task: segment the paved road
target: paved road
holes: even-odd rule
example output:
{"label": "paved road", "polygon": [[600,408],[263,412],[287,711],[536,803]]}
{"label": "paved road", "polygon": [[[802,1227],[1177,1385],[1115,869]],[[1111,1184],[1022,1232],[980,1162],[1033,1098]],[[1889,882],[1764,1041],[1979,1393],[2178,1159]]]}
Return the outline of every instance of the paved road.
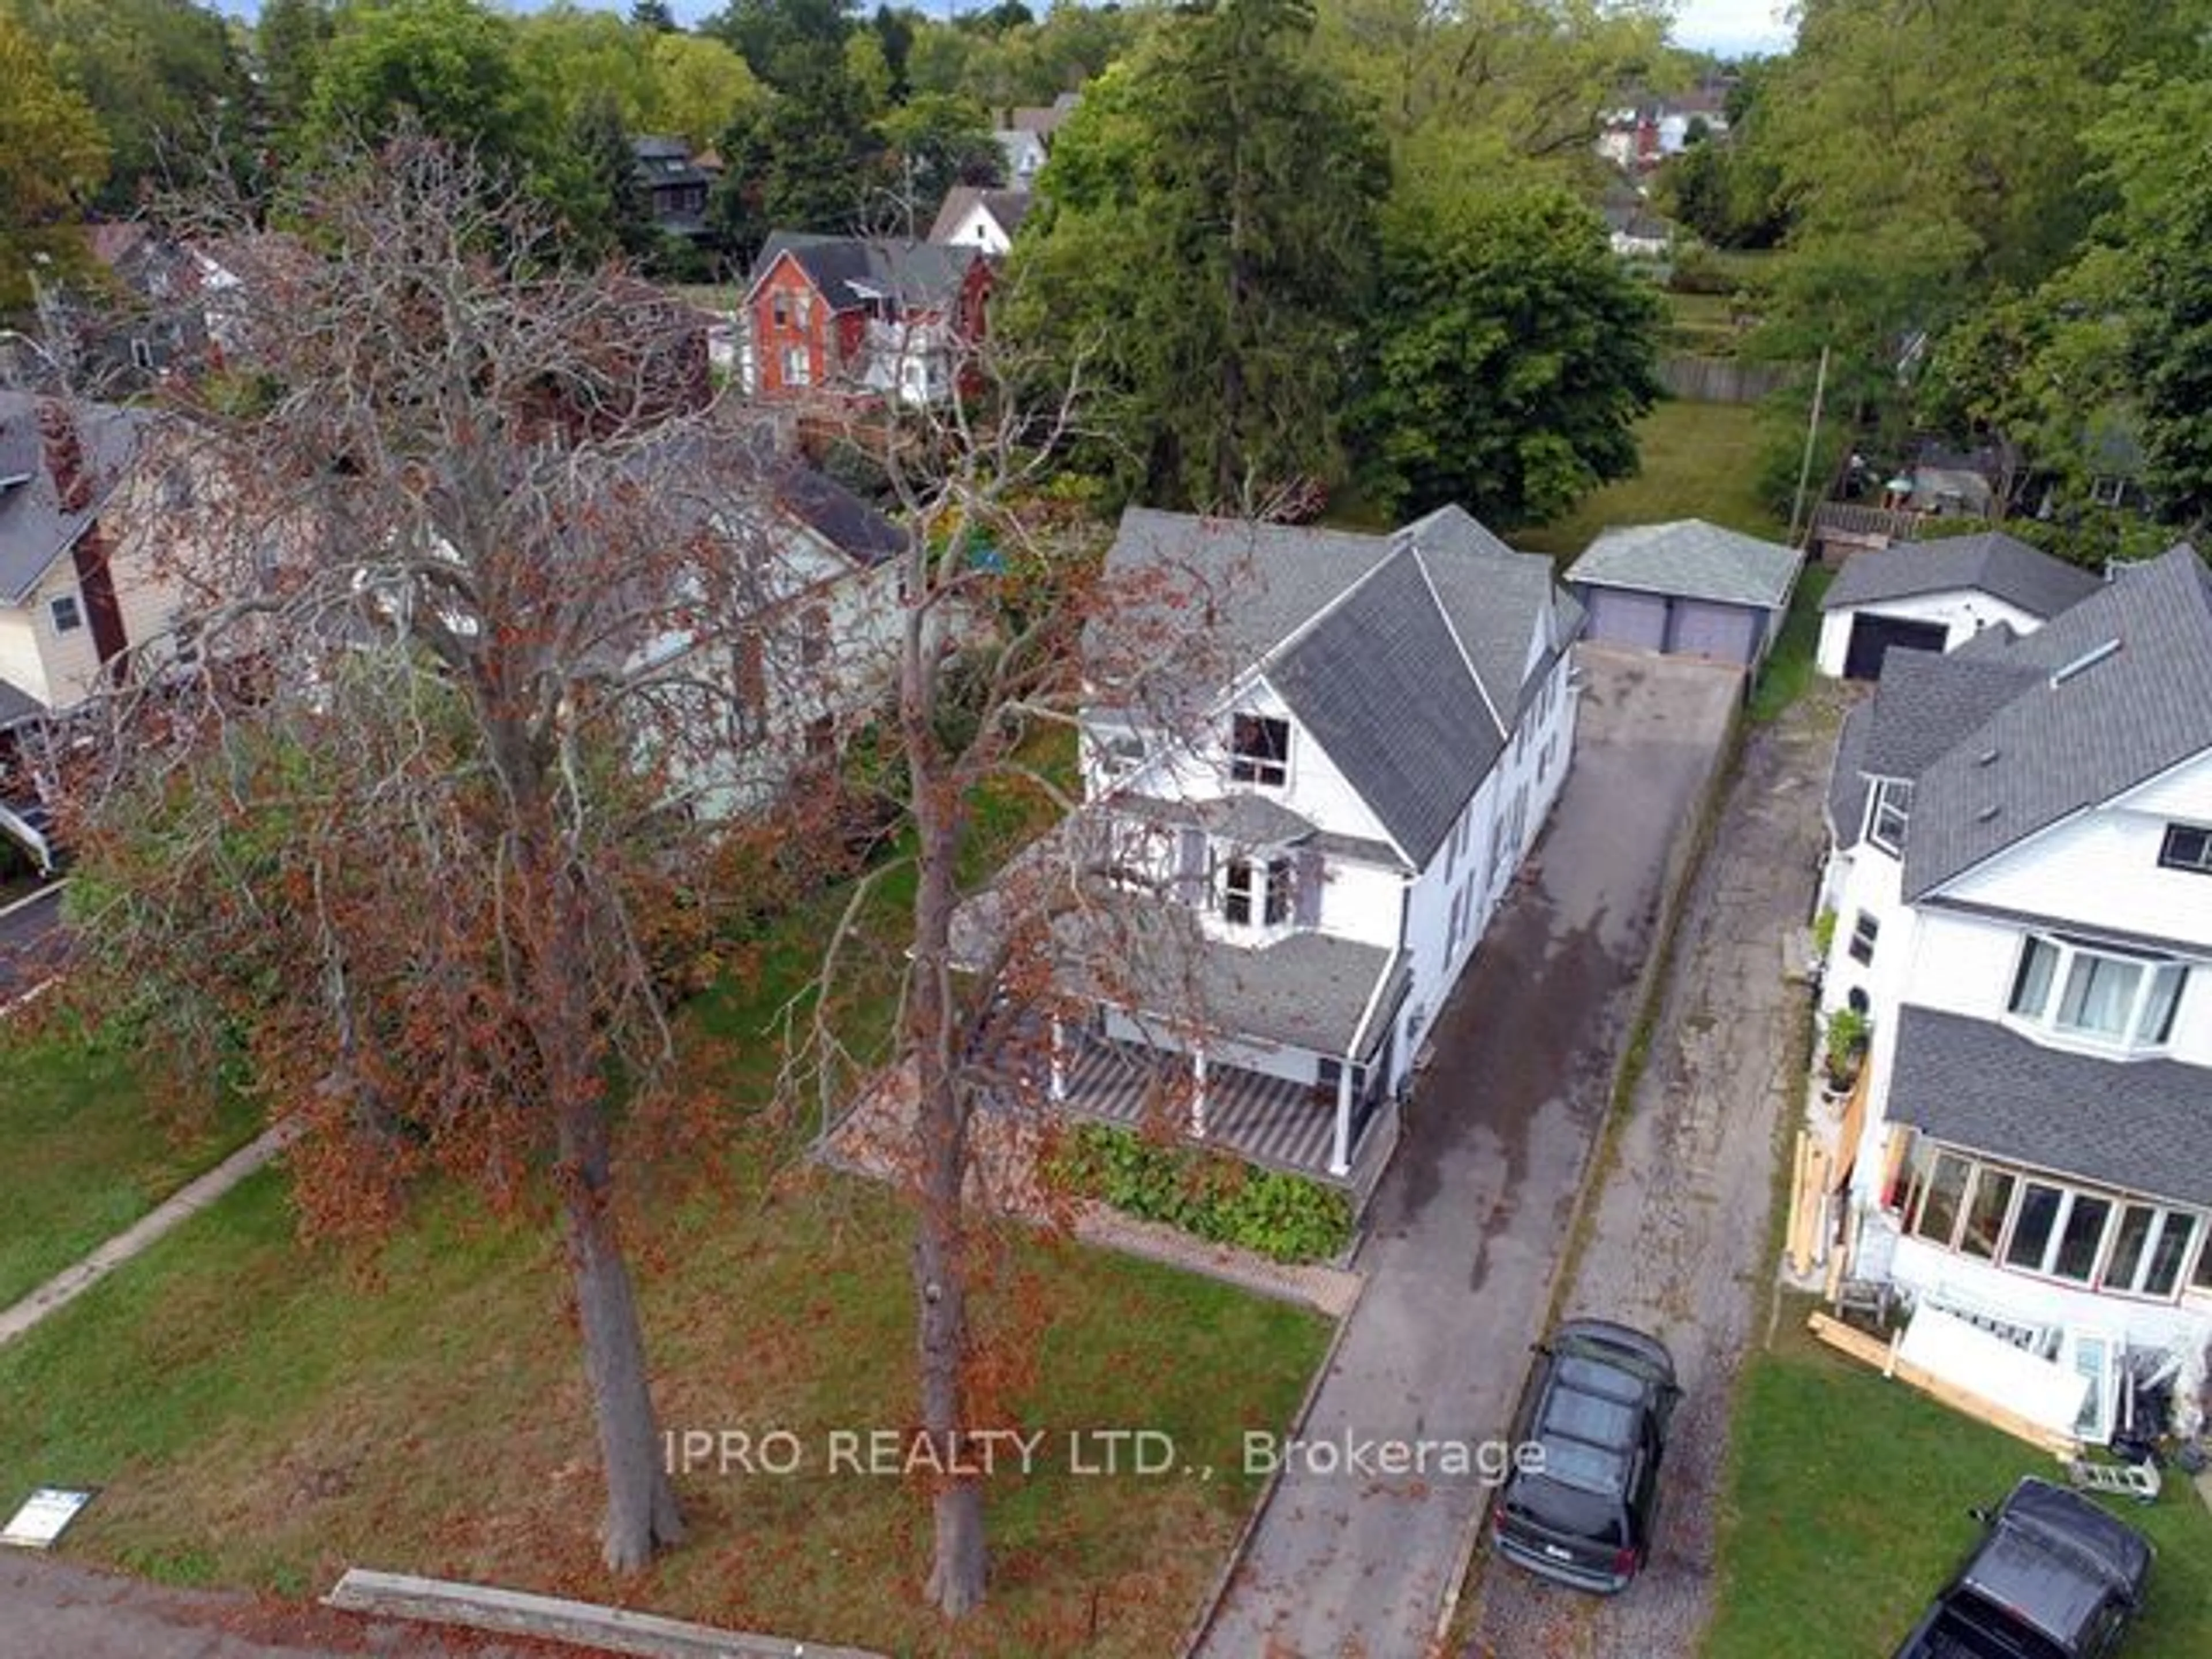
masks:
{"label": "paved road", "polygon": [[62,888],[50,887],[0,915],[0,1009],[48,976],[58,957],[62,939],[59,920]]}
{"label": "paved road", "polygon": [[1589,1243],[1579,1259],[1564,1310],[1624,1320],[1657,1331],[1673,1350],[1685,1389],[1668,1457],[1656,1545],[1646,1573],[1624,1595],[1604,1601],[1552,1587],[1486,1557],[1469,1659],[1644,1659],[1696,1653],[1707,1620],[1729,1408],[1741,1357],[1765,1315],[1772,1266],[1766,1251],[1778,1125],[1802,1097],[1805,1081],[1795,1061],[1809,994],[1784,979],[1784,946],[1805,926],[1824,838],[1820,805],[1833,747],[1835,702],[1826,687],[1750,740],[1707,860],[1682,911],[1674,969],[1648,1068],[1632,1100],[1615,1163],[1595,1204]]}
{"label": "paved road", "polygon": [[[1376,1199],[1372,1232],[1358,1264],[1370,1281],[1307,1422],[1310,1438],[1504,1439],[1551,1291],[1569,1217],[1626,1026],[1669,850],[1715,761],[1738,682],[1713,668],[1588,652],[1577,757],[1539,855],[1538,872],[1500,915],[1435,1031],[1438,1055],[1413,1102],[1405,1139]],[[1482,1491],[1474,1480],[1327,1474],[1306,1469],[1280,1484],[1220,1613],[1198,1650],[1208,1659],[1407,1659],[1425,1651]]]}
{"label": "paved road", "polygon": [[167,1589],[77,1568],[58,1559],[0,1551],[0,1659],[356,1659],[363,1654],[395,1656],[398,1659],[588,1659],[589,1650],[435,1632],[425,1627],[360,1619],[312,1607],[299,1607],[241,1595]]}

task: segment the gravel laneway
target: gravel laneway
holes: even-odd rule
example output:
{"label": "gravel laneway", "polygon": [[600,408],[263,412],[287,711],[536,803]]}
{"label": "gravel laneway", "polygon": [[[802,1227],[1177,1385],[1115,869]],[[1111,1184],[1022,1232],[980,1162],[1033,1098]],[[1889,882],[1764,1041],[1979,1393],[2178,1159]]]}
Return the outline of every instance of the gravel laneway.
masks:
{"label": "gravel laneway", "polygon": [[1835,689],[1821,684],[1775,725],[1753,733],[1706,861],[1681,917],[1677,954],[1651,1052],[1562,1311],[1620,1319],[1656,1331],[1673,1350],[1686,1393],[1675,1418],[1653,1559],[1637,1585],[1609,1601],[1552,1587],[1483,1555],[1470,1659],[1691,1659],[1709,1618],[1717,1501],[1725,1451],[1727,1413],[1741,1353],[1765,1317],[1771,1273],[1766,1251],[1778,1121],[1801,1097],[1793,1050],[1808,994],[1783,978],[1784,943],[1805,925],[1824,837],[1820,811],[1840,704]]}

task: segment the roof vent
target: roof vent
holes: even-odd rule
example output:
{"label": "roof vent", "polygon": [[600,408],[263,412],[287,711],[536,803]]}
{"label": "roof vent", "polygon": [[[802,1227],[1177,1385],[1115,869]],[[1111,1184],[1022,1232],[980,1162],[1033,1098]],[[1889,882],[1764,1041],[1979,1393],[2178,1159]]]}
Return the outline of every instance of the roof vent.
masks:
{"label": "roof vent", "polygon": [[2001,810],[1997,804],[1990,804],[1979,810],[1976,815],[1976,822],[1981,823],[1990,823],[1998,817]]}
{"label": "roof vent", "polygon": [[1994,763],[2000,757],[2002,751],[1999,748],[1993,746],[1980,752],[1977,757],[1976,764],[1981,767],[1986,767]]}
{"label": "roof vent", "polygon": [[2051,688],[2055,689],[2091,669],[2118,652],[2122,642],[2115,638],[2106,641],[2081,654],[2053,672],[2049,682]]}

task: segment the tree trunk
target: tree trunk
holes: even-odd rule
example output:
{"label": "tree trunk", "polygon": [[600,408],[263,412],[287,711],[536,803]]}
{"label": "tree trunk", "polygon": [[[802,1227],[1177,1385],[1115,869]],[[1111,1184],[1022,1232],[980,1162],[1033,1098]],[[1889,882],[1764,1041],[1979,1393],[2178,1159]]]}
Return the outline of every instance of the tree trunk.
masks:
{"label": "tree trunk", "polygon": [[517,873],[529,1005],[526,1016],[556,1130],[563,1241],[580,1325],[607,1498],[601,1543],[609,1568],[624,1574],[643,1568],[659,1547],[681,1542],[683,1529],[649,1388],[644,1339],[630,1275],[620,1249],[613,1210],[612,1147],[586,981],[591,933],[586,896],[564,855],[553,811],[527,739],[511,727],[495,723],[491,751],[507,786],[514,814]]}
{"label": "tree trunk", "polygon": [[[912,987],[903,1048],[915,1065],[917,1094],[915,1152],[917,1224],[911,1264],[916,1298],[922,1430],[937,1450],[939,1470],[963,1462],[955,1455],[966,1429],[965,1379],[969,1350],[963,1205],[968,1152],[966,1099],[954,1067],[957,1012],[949,975],[951,923],[957,901],[957,868],[966,823],[962,793],[939,764],[931,719],[936,686],[921,635],[910,626],[902,676],[902,734],[908,757],[917,848]],[[988,1577],[983,1491],[974,1475],[939,1474],[932,1497],[935,1550],[925,1595],[947,1617],[961,1617],[982,1602]]]}
{"label": "tree trunk", "polygon": [[661,1447],[661,1438],[648,1384],[644,1340],[630,1275],[612,1231],[606,1124],[596,1104],[564,1113],[561,1138],[563,1168],[562,1220],[564,1243],[574,1290],[605,1476],[606,1503],[601,1540],[606,1565],[619,1574],[641,1570],[658,1548],[681,1543],[684,1531]]}

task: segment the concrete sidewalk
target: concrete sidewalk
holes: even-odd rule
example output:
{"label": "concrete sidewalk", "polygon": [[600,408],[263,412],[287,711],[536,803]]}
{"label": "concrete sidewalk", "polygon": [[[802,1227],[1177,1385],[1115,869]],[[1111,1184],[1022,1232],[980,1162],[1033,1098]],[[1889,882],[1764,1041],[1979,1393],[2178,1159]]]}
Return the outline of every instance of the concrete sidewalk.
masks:
{"label": "concrete sidewalk", "polygon": [[[1499,916],[1434,1033],[1437,1055],[1412,1103],[1406,1135],[1374,1203],[1372,1234],[1356,1263],[1368,1284],[1302,1432],[1311,1440],[1504,1441],[1548,1303],[1571,1216],[1628,1028],[1671,854],[1693,816],[1718,757],[1741,684],[1735,675],[1700,665],[1585,651],[1586,684],[1575,763],[1538,856],[1540,870]],[[1195,1651],[1211,1659],[1417,1656],[1427,1651],[1485,1491],[1477,1479],[1327,1474],[1311,1468],[1284,1477],[1262,1516],[1244,1561]]]}
{"label": "concrete sidewalk", "polygon": [[249,1176],[271,1161],[295,1136],[297,1125],[289,1119],[275,1126],[191,1182],[121,1233],[106,1241],[85,1257],[0,1313],[0,1346],[15,1340],[85,1291],[118,1267],[137,1257],[168,1232],[233,1189]]}

